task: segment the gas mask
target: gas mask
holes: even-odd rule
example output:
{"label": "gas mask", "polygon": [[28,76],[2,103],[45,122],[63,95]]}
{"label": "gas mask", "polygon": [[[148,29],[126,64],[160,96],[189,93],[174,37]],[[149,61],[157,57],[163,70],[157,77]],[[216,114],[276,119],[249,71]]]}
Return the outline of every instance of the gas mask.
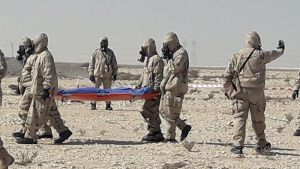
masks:
{"label": "gas mask", "polygon": [[31,43],[25,51],[27,55],[28,53],[28,56],[32,55],[34,51],[35,46],[32,44]]}
{"label": "gas mask", "polygon": [[17,60],[22,61],[23,57],[21,56],[25,55],[25,48],[22,44],[21,46],[20,44],[19,49],[17,52],[18,54],[16,57]]}
{"label": "gas mask", "polygon": [[105,53],[108,46],[108,41],[106,40],[102,40],[100,43],[100,47]]}
{"label": "gas mask", "polygon": [[169,60],[172,59],[172,53],[169,49],[168,45],[164,43],[162,49],[161,48],[163,57],[161,58]]}
{"label": "gas mask", "polygon": [[141,51],[140,49],[139,54],[140,54],[137,60],[142,63],[144,62],[146,55],[146,49],[145,48],[141,46]]}

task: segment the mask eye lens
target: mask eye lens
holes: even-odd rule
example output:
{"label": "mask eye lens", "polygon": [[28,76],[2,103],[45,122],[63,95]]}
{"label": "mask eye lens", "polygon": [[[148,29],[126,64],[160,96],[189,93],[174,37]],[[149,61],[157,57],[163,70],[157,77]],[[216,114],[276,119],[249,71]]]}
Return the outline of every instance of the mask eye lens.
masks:
{"label": "mask eye lens", "polygon": [[144,56],[146,55],[146,49],[142,46],[141,45],[141,49],[139,53],[140,54]]}

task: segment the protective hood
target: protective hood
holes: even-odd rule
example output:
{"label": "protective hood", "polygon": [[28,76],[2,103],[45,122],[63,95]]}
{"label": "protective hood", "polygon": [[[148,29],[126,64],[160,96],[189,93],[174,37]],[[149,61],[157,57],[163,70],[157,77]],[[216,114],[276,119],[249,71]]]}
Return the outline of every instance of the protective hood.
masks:
{"label": "protective hood", "polygon": [[262,48],[261,47],[261,41],[259,36],[257,32],[253,31],[249,33],[248,33],[246,37],[246,47],[258,49]]}
{"label": "protective hood", "polygon": [[41,34],[34,38],[35,52],[38,54],[42,52],[46,47],[47,49],[48,43],[48,38],[46,34],[45,33],[41,33]]}
{"label": "protective hood", "polygon": [[142,47],[146,50],[146,56],[150,57],[156,54],[157,54],[156,47],[156,45],[154,39],[150,38],[149,38],[143,43]]}
{"label": "protective hood", "polygon": [[170,32],[166,34],[164,38],[163,43],[166,43],[164,44],[168,45],[169,49],[171,52],[175,52],[174,49],[178,48],[180,45],[179,40],[177,36],[174,32]]}
{"label": "protective hood", "polygon": [[104,40],[106,40],[108,45],[108,38],[105,36],[100,39],[100,43]]}
{"label": "protective hood", "polygon": [[22,38],[20,43],[19,46],[24,46],[25,49],[29,48],[28,47],[32,45],[32,40],[29,38],[25,36],[25,37]]}

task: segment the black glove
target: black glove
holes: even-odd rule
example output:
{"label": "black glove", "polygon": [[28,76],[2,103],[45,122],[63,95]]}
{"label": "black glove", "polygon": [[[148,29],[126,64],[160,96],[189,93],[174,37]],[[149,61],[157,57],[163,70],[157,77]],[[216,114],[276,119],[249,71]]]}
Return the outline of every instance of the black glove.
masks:
{"label": "black glove", "polygon": [[95,83],[95,77],[93,76],[89,76],[89,80],[94,83]]}
{"label": "black glove", "polygon": [[169,45],[163,44],[163,46],[161,50],[162,50],[163,59],[170,60],[173,58],[172,53],[171,51],[170,53],[170,50],[168,46]]}
{"label": "black glove", "polygon": [[230,98],[228,94],[228,93],[225,92],[224,94],[227,98],[228,99],[230,100]]}
{"label": "black glove", "polygon": [[113,75],[113,79],[112,77],[113,82],[117,80],[117,75]]}
{"label": "black glove", "polygon": [[292,94],[293,101],[294,100],[297,98],[298,98],[299,90],[294,90]]}
{"label": "black glove", "polygon": [[50,97],[49,89],[44,89],[41,94],[41,98],[45,101],[47,98],[51,98]]}
{"label": "black glove", "polygon": [[284,50],[285,49],[285,45],[283,40],[279,40],[278,43],[277,49],[283,49]]}
{"label": "black glove", "polygon": [[32,48],[27,48],[25,52],[29,55],[28,56],[32,55],[34,51]]}
{"label": "black glove", "polygon": [[20,90],[19,85],[18,86],[17,90],[16,88],[16,93],[17,95],[21,95],[22,94]]}

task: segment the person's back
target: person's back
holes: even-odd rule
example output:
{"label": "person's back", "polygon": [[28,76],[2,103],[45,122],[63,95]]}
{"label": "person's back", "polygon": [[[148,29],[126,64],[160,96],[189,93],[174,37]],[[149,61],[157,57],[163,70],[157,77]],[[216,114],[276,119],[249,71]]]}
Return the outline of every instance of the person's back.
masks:
{"label": "person's back", "polygon": [[223,75],[224,79],[224,84],[223,84],[225,95],[229,98],[233,100],[234,128],[234,134],[233,138],[234,142],[234,146],[230,151],[236,154],[242,154],[243,152],[246,130],[246,123],[250,109],[252,125],[258,141],[257,140],[256,152],[263,153],[270,150],[271,144],[266,139],[264,131],[266,127],[264,114],[266,103],[264,92],[266,70],[265,65],[283,54],[284,48],[284,42],[280,39],[277,50],[265,51],[261,50],[260,36],[256,32],[252,32],[247,34],[246,43],[246,47],[234,54],[229,63]]}

